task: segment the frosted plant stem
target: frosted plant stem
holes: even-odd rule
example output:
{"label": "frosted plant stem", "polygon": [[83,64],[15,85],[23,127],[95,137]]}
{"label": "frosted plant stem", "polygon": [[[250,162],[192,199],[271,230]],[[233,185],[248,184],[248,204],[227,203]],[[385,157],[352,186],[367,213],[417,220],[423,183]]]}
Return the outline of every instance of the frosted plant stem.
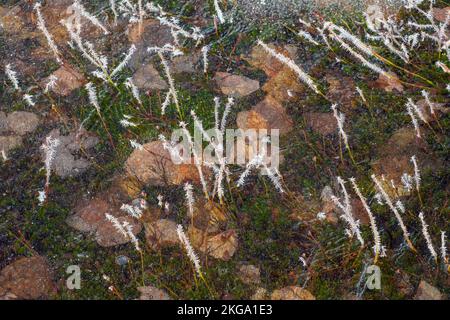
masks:
{"label": "frosted plant stem", "polygon": [[420,188],[421,180],[420,171],[417,163],[417,159],[415,155],[414,154],[411,158],[411,162],[413,163],[414,169],[414,179],[419,200],[421,204],[422,207],[423,205],[423,204],[420,192]]}
{"label": "frosted plant stem", "polygon": [[181,121],[183,117],[179,103],[177,93],[175,86],[174,81],[171,75],[169,66],[161,51],[158,51],[158,55],[161,60],[169,85],[172,98],[174,102],[177,109],[177,111]]}
{"label": "frosted plant stem", "polygon": [[437,264],[437,254],[432,243],[431,237],[428,231],[428,226],[426,222],[425,221],[423,212],[421,212],[420,211],[419,216],[422,226],[422,233],[426,241],[428,249],[429,250],[431,255]]}
{"label": "frosted plant stem", "polygon": [[178,225],[177,229],[177,233],[180,241],[186,252],[186,253],[190,260],[193,264],[196,272],[197,272],[198,276],[202,277],[202,273],[200,263],[200,261],[191,244],[188,238],[184,232],[182,225]]}
{"label": "frosted plant stem", "polygon": [[375,184],[378,190],[381,194],[387,204],[394,214],[403,233],[404,238],[407,243],[409,247],[412,251],[417,252],[417,251],[413,245],[409,237],[409,233],[408,232],[401,216],[396,208],[393,204],[392,201],[382,186],[380,182],[373,173],[371,177]]}
{"label": "frosted plant stem", "polygon": [[62,64],[62,61],[60,57],[60,53],[54,41],[52,36],[49,32],[47,28],[46,29],[45,21],[40,10],[41,6],[41,3],[37,2],[34,7],[37,17],[37,25],[38,27],[44,35],[47,41],[48,46],[49,46],[53,53],[58,63]]}
{"label": "frosted plant stem", "polygon": [[266,44],[258,39],[257,44],[261,46],[267,53],[275,58],[279,61],[287,66],[296,73],[299,78],[303,82],[311,89],[316,93],[323,95],[319,90],[313,79],[291,59],[284,55],[271,48]]}
{"label": "frosted plant stem", "polygon": [[375,218],[365,198],[362,194],[357,185],[356,182],[355,178],[350,178],[350,180],[356,193],[360,199],[368,215],[370,220],[371,228],[374,239],[374,244],[375,242],[374,249],[375,253],[374,264],[376,264],[380,255],[381,251],[382,248],[380,235],[377,226]]}
{"label": "frosted plant stem", "polygon": [[446,264],[448,264],[447,251],[446,237],[446,233],[445,231],[441,231],[441,255],[442,261]]}

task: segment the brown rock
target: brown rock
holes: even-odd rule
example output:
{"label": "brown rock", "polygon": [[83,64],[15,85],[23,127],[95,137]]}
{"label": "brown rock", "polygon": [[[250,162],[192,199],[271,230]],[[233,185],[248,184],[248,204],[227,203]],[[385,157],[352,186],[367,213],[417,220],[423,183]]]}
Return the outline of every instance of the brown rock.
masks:
{"label": "brown rock", "polygon": [[370,219],[360,199],[352,199],[351,202],[352,210],[355,220],[359,220],[360,224],[363,225],[369,225],[370,223]]}
{"label": "brown rock", "polygon": [[[409,156],[393,154],[389,159],[385,158],[380,159],[373,163],[373,167],[374,171],[377,176],[384,176],[385,180],[380,180],[385,190],[390,196],[397,197],[397,193],[400,196],[405,196],[410,194],[403,186],[401,183],[401,177],[403,173],[406,173],[413,176],[413,168]],[[392,179],[396,185],[396,190],[393,189],[391,182]]]}
{"label": "brown rock", "polygon": [[[47,42],[41,31],[36,28],[37,17],[34,11],[22,10],[22,6],[16,5],[3,16],[1,21],[4,29],[7,33],[14,34],[15,39],[25,39],[38,37],[43,46],[47,46]],[[56,0],[42,5],[41,12],[46,22],[46,27],[52,36],[55,42],[60,46],[66,43],[69,39],[66,28],[59,22],[72,16],[75,11],[70,7],[74,1],[68,0]],[[103,34],[99,29],[82,17],[81,22],[83,26],[81,35],[83,39],[91,39],[95,36]],[[48,57],[52,56],[51,50],[47,50]]]}
{"label": "brown rock", "polygon": [[166,219],[161,219],[155,221],[149,222],[144,224],[147,244],[154,250],[163,247],[169,247],[178,245],[180,243],[177,232],[177,225],[174,221]]}
{"label": "brown rock", "polygon": [[286,67],[274,77],[267,81],[263,88],[264,92],[266,92],[268,96],[272,96],[275,100],[281,103],[288,101],[293,100],[305,91],[305,86],[298,81],[300,81],[295,73],[294,73],[290,68]]}
{"label": "brown rock", "polygon": [[332,201],[329,201],[325,202],[322,208],[322,213],[323,211],[326,215],[326,221],[332,224],[336,224],[339,222],[339,218],[337,214],[336,213],[336,206],[334,202]]}
{"label": "brown rock", "polygon": [[257,112],[253,110],[249,110],[251,111],[243,111],[238,113],[237,118],[237,125],[239,129],[245,130],[250,128],[253,129],[266,129],[269,127],[265,118]]}
{"label": "brown rock", "polygon": [[307,126],[314,131],[319,133],[325,136],[336,133],[338,129],[337,122],[332,113],[323,113],[309,112],[302,115],[305,118]]}
{"label": "brown rock", "polygon": [[39,118],[36,114],[29,112],[20,111],[16,111],[11,113],[7,115],[7,122],[9,130],[21,136],[31,132],[35,130],[39,123]]}
{"label": "brown rock", "polygon": [[[35,62],[35,64],[31,64],[28,62],[30,61],[25,58],[14,56],[11,60],[11,66],[12,64],[14,70],[20,75],[22,79],[27,78],[32,76],[34,77],[38,71],[38,67]],[[24,45],[21,43],[17,45],[19,46]],[[19,79],[19,81],[19,86],[21,83]],[[21,50],[26,50],[25,48]]]}
{"label": "brown rock", "polygon": [[[304,92],[304,86],[300,83],[297,75],[288,67],[270,55],[260,46],[255,46],[252,50],[249,56],[244,58],[253,66],[263,70],[267,75],[269,79],[268,80],[263,87],[263,89],[267,94],[271,96],[280,103],[290,100],[297,94]],[[297,49],[291,46],[286,46],[282,48],[277,48],[274,44],[269,44],[270,47],[291,58],[295,60]]]}
{"label": "brown rock", "polygon": [[447,17],[450,13],[450,7],[447,7],[443,8],[434,8],[433,11],[433,15],[436,20],[443,23],[446,21]]}
{"label": "brown rock", "polygon": [[[249,56],[243,57],[254,67],[263,70],[267,75],[267,76],[271,78],[275,76],[284,69],[285,65],[275,58],[269,54],[260,46],[256,44],[252,49]],[[269,44],[269,47],[276,50],[292,59],[296,57],[297,49],[292,46],[286,46],[282,49],[278,48],[273,44]]]}
{"label": "brown rock", "polygon": [[192,217],[189,213],[187,217],[192,218],[193,226],[208,233],[215,233],[219,231],[221,224],[227,221],[227,216],[225,212],[215,203],[211,201],[206,201],[202,199],[198,199],[194,205],[193,215]]}
{"label": "brown rock", "polygon": [[[153,55],[156,53],[148,53],[148,47],[162,47],[167,44],[173,44],[174,40],[169,27],[163,25],[156,19],[144,19],[142,29],[140,29],[139,23],[129,24],[127,31],[129,41],[135,45],[137,50],[136,51],[129,62],[129,66],[133,69],[138,70],[141,66],[149,64],[153,59]],[[160,63],[159,59],[155,59]],[[171,68],[170,62],[169,65]]]}
{"label": "brown rock", "polygon": [[380,74],[378,79],[373,83],[373,87],[383,89],[387,92],[391,92],[396,89],[399,93],[403,92],[404,88],[398,77],[393,73],[390,72],[388,76],[381,74]]}
{"label": "brown rock", "polygon": [[137,197],[140,193],[142,189],[142,185],[138,180],[133,177],[123,176],[118,176],[116,179],[116,185],[120,187],[124,194],[133,199]]}
{"label": "brown rock", "polygon": [[154,141],[144,145],[142,150],[134,150],[126,162],[126,169],[128,176],[135,177],[143,184],[157,185],[161,186],[166,184],[173,185],[179,185],[189,180],[195,183],[199,183],[200,181],[197,169],[194,164],[174,164],[171,159],[170,153],[164,149],[162,142],[158,141]]}
{"label": "brown rock", "polygon": [[230,230],[214,235],[208,235],[207,232],[198,229],[191,225],[188,230],[189,239],[191,240],[192,244],[196,249],[217,259],[227,261],[231,259],[237,249],[238,245],[238,239],[237,234],[235,230]]}
{"label": "brown rock", "polygon": [[286,287],[273,291],[273,292],[271,296],[271,300],[315,300],[315,297],[307,290],[297,286],[288,286],[290,287]]}
{"label": "brown rock", "polygon": [[229,230],[212,237],[207,240],[207,253],[213,257],[222,260],[227,261],[231,259],[237,249],[238,245],[238,240],[236,231],[232,230]]}
{"label": "brown rock", "polygon": [[246,96],[258,90],[259,90],[259,82],[243,76],[234,75],[229,73],[221,72],[216,72],[214,79],[222,94],[238,98]]}
{"label": "brown rock", "polygon": [[132,226],[133,234],[138,235],[142,229],[142,223],[128,215],[119,208],[127,201],[127,197],[119,185],[113,185],[110,189],[90,200],[85,201],[76,208],[74,213],[66,219],[68,225],[82,232],[88,232],[93,235],[98,244],[105,247],[114,246],[130,242],[130,239],[126,238],[116,230],[111,222],[107,220],[105,214],[107,213],[117,218],[120,223],[127,222]]}
{"label": "brown rock", "polygon": [[249,129],[279,129],[281,136],[289,132],[293,129],[293,122],[281,104],[271,97],[267,97],[255,106],[249,111],[240,112],[237,116],[237,124],[239,128],[244,130]]}
{"label": "brown rock", "polygon": [[41,12],[43,13],[47,27],[48,28],[52,28],[60,24],[60,20],[64,18],[69,16],[73,12],[68,7],[72,5],[74,1],[68,0],[56,0],[46,4],[42,4]]}
{"label": "brown rock", "polygon": [[169,28],[160,24],[158,20],[154,19],[144,19],[141,30],[138,23],[131,25],[131,26],[128,32],[128,37],[129,41],[135,44],[141,43],[148,44],[152,46],[162,47],[166,44],[170,44],[174,41]]}
{"label": "brown rock", "polygon": [[94,199],[76,209],[74,214],[68,217],[66,221],[70,226],[80,231],[85,232],[94,232],[101,224],[106,223],[105,218],[105,213],[110,212],[110,206],[106,200],[99,198],[94,198]]}
{"label": "brown rock", "polygon": [[26,22],[25,18],[25,14],[20,6],[15,6],[9,10],[5,8],[2,8],[2,14],[0,22],[1,22],[3,31],[10,34],[20,34],[24,29]]}
{"label": "brown rock", "polygon": [[[62,96],[68,96],[72,91],[81,87],[86,83],[86,80],[82,74],[76,70],[72,66],[65,64],[52,74],[52,75],[57,77],[56,84],[51,90],[55,93]],[[45,87],[49,80],[49,76],[41,82],[41,86]]]}
{"label": "brown rock", "polygon": [[150,64],[145,64],[138,69],[132,78],[133,82],[138,88],[146,90],[164,90],[168,88],[167,84],[161,77],[156,69]]}
{"label": "brown rock", "polygon": [[287,113],[284,107],[274,99],[269,96],[262,101],[251,109],[259,113],[266,120],[268,127],[267,129],[279,129],[281,134],[285,134],[289,132],[293,129],[293,122]]}
{"label": "brown rock", "polygon": [[327,91],[327,97],[332,101],[336,102],[345,107],[354,107],[356,103],[357,93],[355,84],[352,78],[340,75],[327,74],[325,77],[326,80],[329,85],[329,89]]}
{"label": "brown rock", "polygon": [[239,270],[239,278],[246,284],[252,285],[255,284],[260,284],[261,280],[260,279],[260,269],[257,267],[253,265],[242,265]]}
{"label": "brown rock", "polygon": [[[60,46],[65,45],[69,40],[69,36],[66,27],[60,22],[70,19],[76,11],[72,7],[73,1],[69,0],[55,0],[57,1],[47,2],[47,4],[42,6],[42,14],[46,22],[46,26],[53,37],[55,42]],[[81,16],[81,23],[83,27],[81,31],[81,38],[91,40],[103,36],[104,34],[102,30],[91,23],[85,18]],[[40,31],[39,34],[43,46],[47,46],[46,40]],[[34,26],[36,23],[36,17],[34,11],[31,17]]]}
{"label": "brown rock", "polygon": [[[442,166],[441,162],[430,154],[426,145],[423,141],[417,140],[415,132],[413,128],[403,128],[396,131],[388,141],[377,151],[379,158],[372,163],[374,173],[378,176],[384,175],[385,179],[383,183],[385,188],[389,195],[394,197],[398,194],[399,196],[408,195],[409,193],[401,183],[401,177],[405,172],[413,176],[413,166],[410,159],[414,154],[417,157],[421,170],[430,169]],[[393,180],[396,186],[396,191],[391,186],[391,180]]]}
{"label": "brown rock", "polygon": [[55,288],[52,279],[52,275],[48,265],[45,259],[38,256],[28,258],[24,257],[17,260],[3,269],[0,273],[0,300],[5,299],[44,299],[48,298],[55,293]]}
{"label": "brown rock", "polygon": [[152,286],[147,286],[145,287],[139,287],[137,288],[138,290],[141,294],[139,298],[139,300],[171,300],[170,296],[168,295],[166,291],[157,288]]}
{"label": "brown rock", "polygon": [[[245,111],[238,114],[237,122],[239,128],[244,129],[248,128],[267,129],[279,129],[281,135],[285,134],[291,131],[293,127],[293,123],[282,104],[284,102],[292,99],[296,94],[304,91],[304,86],[299,83],[298,76],[289,68],[270,55],[260,46],[255,46],[252,50],[249,56],[244,58],[253,66],[262,69],[267,75],[269,79],[263,87],[263,89],[267,94],[266,98],[255,106],[249,111]],[[273,45],[268,45],[283,54],[293,59],[296,54],[296,49],[289,46],[282,48],[277,48]]]}
{"label": "brown rock", "polygon": [[206,242],[208,235],[206,231],[204,230],[199,229],[192,225],[189,225],[187,232],[189,238],[193,247],[197,249],[201,249],[202,253],[206,251]]}
{"label": "brown rock", "polygon": [[[249,161],[255,157],[261,150],[258,150],[259,146],[258,141],[252,141],[249,136],[245,142],[241,140],[238,144],[237,140],[231,147],[229,157],[229,161],[243,166]],[[265,158],[266,164],[270,164],[270,153]],[[242,161],[245,159],[244,163]],[[281,163],[281,156],[280,161]]]}
{"label": "brown rock", "polygon": [[416,294],[414,297],[414,300],[443,300],[444,298],[441,292],[436,288],[425,281],[423,280],[422,279],[417,289]]}

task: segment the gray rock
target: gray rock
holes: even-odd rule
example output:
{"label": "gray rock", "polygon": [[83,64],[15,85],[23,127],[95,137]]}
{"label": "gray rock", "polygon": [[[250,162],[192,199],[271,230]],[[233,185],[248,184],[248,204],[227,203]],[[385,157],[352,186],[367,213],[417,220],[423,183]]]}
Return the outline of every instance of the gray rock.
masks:
{"label": "gray rock", "polygon": [[122,266],[126,265],[128,264],[130,260],[127,256],[121,255],[117,257],[116,257],[115,261],[117,265]]}
{"label": "gray rock", "polygon": [[18,147],[22,146],[22,138],[19,136],[0,136],[0,152],[3,150],[6,156],[7,154],[8,156],[9,151]]}
{"label": "gray rock", "polygon": [[140,89],[147,90],[166,90],[168,87],[167,83],[161,77],[156,69],[150,64],[145,64],[139,68],[133,76],[132,80],[135,85]]}
{"label": "gray rock", "polygon": [[90,165],[88,161],[84,159],[75,159],[72,153],[68,149],[63,147],[59,147],[55,159],[53,163],[53,169],[56,174],[61,177],[77,176],[86,170]]}
{"label": "gray rock", "polygon": [[26,134],[35,130],[39,123],[39,117],[35,114],[30,112],[16,111],[11,113],[7,117],[7,123],[9,130],[21,136]]}
{"label": "gray rock", "polygon": [[84,172],[91,164],[88,160],[82,157],[78,154],[82,148],[86,150],[92,149],[99,141],[97,137],[91,135],[86,131],[81,131],[78,133],[73,132],[66,136],[60,135],[59,130],[55,129],[50,134],[53,138],[57,138],[61,141],[56,150],[56,155],[53,164],[53,169],[56,175],[61,177],[76,176]]}
{"label": "gray rock", "polygon": [[30,132],[34,131],[40,122],[39,118],[36,114],[28,112],[17,111],[9,114],[3,113],[5,112],[0,112],[0,133],[6,134],[4,136],[0,136],[0,153],[2,150],[7,157],[8,152],[15,148],[22,146],[22,136]]}
{"label": "gray rock", "polygon": [[170,63],[169,63],[171,70],[172,74],[187,73],[195,73],[196,71],[195,65],[199,62],[200,55],[196,53],[193,54],[185,55],[174,57]]}
{"label": "gray rock", "polygon": [[143,23],[143,30],[139,30],[139,24],[133,24],[128,31],[128,38],[130,42],[135,44],[137,48],[130,61],[129,66],[134,69],[138,69],[140,65],[149,63],[154,54],[150,54],[147,50],[149,46],[162,47],[166,44],[173,44],[173,38],[169,27],[160,24],[157,19],[145,19]]}

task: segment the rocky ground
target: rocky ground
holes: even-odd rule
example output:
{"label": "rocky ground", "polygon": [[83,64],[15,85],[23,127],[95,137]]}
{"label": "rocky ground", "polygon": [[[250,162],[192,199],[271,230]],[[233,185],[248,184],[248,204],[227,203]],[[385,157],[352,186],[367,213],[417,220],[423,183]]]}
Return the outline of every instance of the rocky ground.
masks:
{"label": "rocky ground", "polygon": [[[407,66],[378,44],[376,48],[396,77],[379,77],[337,47],[315,46],[293,32],[300,29],[297,17],[284,20],[274,15],[257,23],[243,19],[220,25],[217,17],[213,18],[214,6],[207,1],[154,1],[188,25],[200,27],[210,48],[206,74],[201,47],[189,42],[183,43],[184,54],[168,60],[182,110],[178,113],[173,103],[164,115],[160,107],[171,84],[157,55],[147,53],[147,47],[176,43],[172,30],[150,15],[134,25],[121,16],[116,21],[107,1],[92,1],[84,5],[110,30],[108,35],[84,18],[81,35],[116,66],[133,44],[136,50],[114,86],[108,85],[91,75],[95,69],[76,48],[68,46],[69,35],[60,21],[70,19],[72,0],[44,1],[41,8],[47,27],[59,49],[62,62],[57,61],[41,31],[36,28],[37,17],[32,1],[0,1],[0,298],[1,299],[323,299],[446,299],[450,293],[449,261],[442,258],[441,231],[449,232],[449,136],[448,95],[449,71],[435,66],[436,60],[447,61],[429,44],[421,46]],[[191,123],[190,110],[194,110],[205,126],[214,124],[214,101],[215,97],[236,99],[228,120],[230,128],[280,129],[282,153],[280,171],[285,192],[279,194],[267,177],[255,174],[240,188],[231,183],[225,188],[225,200],[204,199],[197,167],[189,164],[175,165],[158,136],[169,136],[181,120]],[[341,193],[336,177],[355,177],[377,219],[386,256],[376,261],[382,273],[380,290],[365,289],[365,271],[373,262],[371,222],[360,198],[352,191],[351,206],[367,243],[361,248],[357,240],[347,238],[341,210],[332,198]],[[416,251],[408,250],[395,217],[386,204],[379,204],[371,173],[381,178],[389,196],[405,204],[403,216]],[[322,95],[315,94],[299,80],[296,73],[255,43],[259,39],[303,67],[320,85]],[[49,136],[59,140],[51,166],[52,174],[44,203],[37,198],[47,180],[42,145]],[[363,36],[363,15],[352,7],[330,19]],[[182,246],[176,229],[181,223],[201,262],[202,278],[197,275]],[[420,139],[405,108],[407,97],[415,100],[427,122],[420,125]],[[334,102],[344,114],[351,155],[341,142],[338,123],[329,106]],[[419,161],[421,180],[420,192],[402,187],[404,173],[414,176],[413,155]],[[105,213],[130,226],[142,249],[138,252],[130,237],[123,236],[105,217]],[[417,213],[424,212],[430,235],[440,258],[432,259]],[[81,288],[71,290],[66,284],[68,266],[80,266]],[[95,83],[101,112],[99,116],[91,105],[85,84]],[[193,183],[195,200],[192,212],[186,207],[184,182]],[[121,84],[130,77],[140,92],[140,102]],[[5,73],[8,64],[16,70],[20,88],[17,91]],[[436,21],[442,21],[448,6],[442,1],[434,11]],[[434,103],[433,114],[420,91],[427,88]],[[124,210],[124,203],[143,212],[138,219]],[[235,166],[229,170],[236,181],[243,169]],[[302,13],[306,16],[321,16],[313,7]],[[120,125],[126,115],[136,126]],[[54,76],[57,80],[53,88],[45,88]],[[27,103],[24,94],[33,96],[33,104]],[[141,147],[133,148],[129,140],[138,141]],[[231,12],[239,12],[228,0]],[[214,175],[206,171],[207,180]],[[319,3],[328,8],[327,0]]]}

